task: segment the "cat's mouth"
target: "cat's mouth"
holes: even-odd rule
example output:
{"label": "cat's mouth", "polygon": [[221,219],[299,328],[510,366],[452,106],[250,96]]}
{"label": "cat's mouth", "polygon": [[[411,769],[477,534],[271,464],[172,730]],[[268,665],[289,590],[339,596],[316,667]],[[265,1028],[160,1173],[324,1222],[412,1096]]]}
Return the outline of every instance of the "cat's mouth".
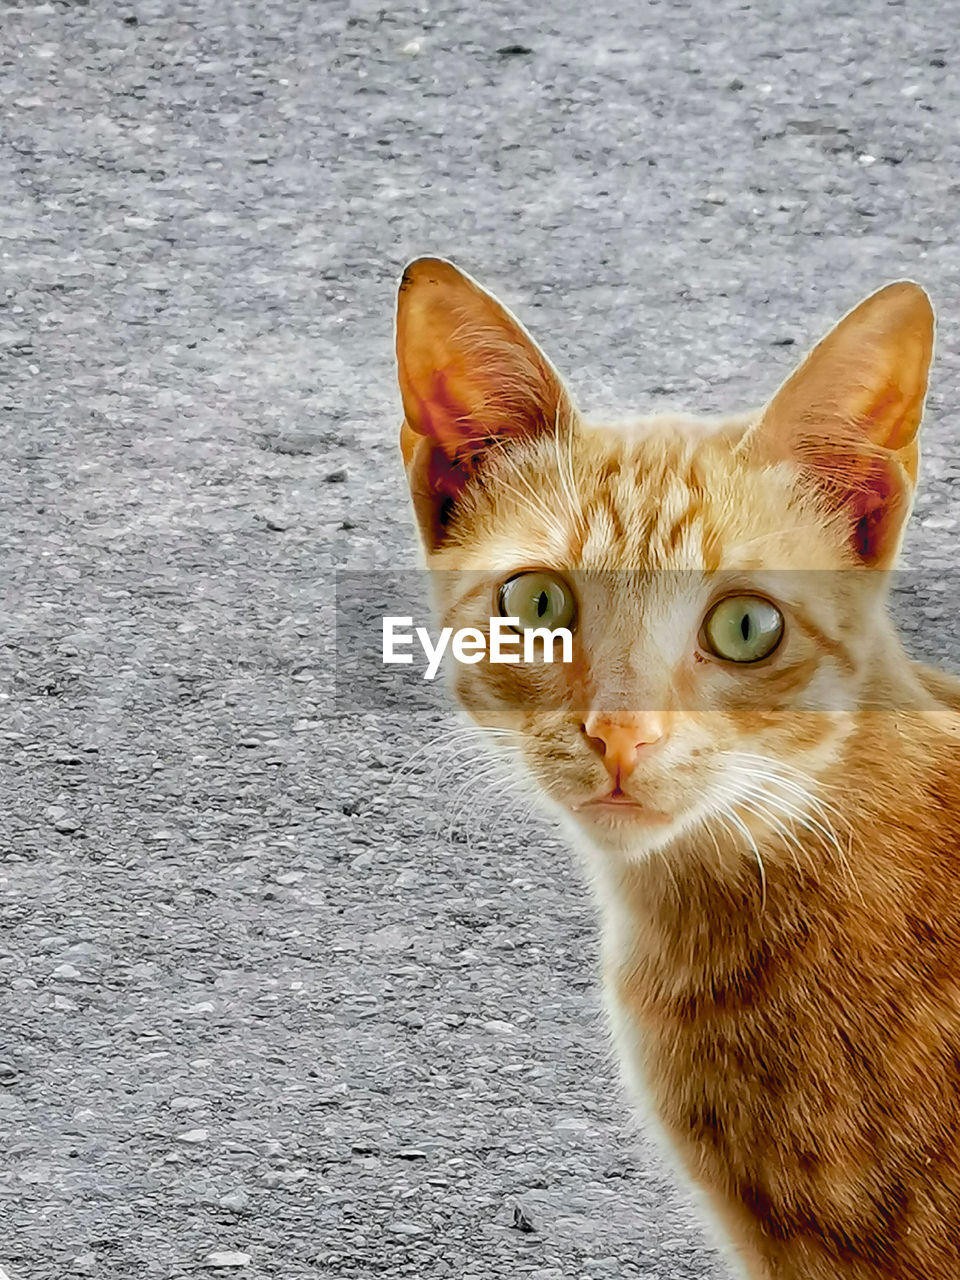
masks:
{"label": "cat's mouth", "polygon": [[574,812],[587,817],[597,817],[602,816],[621,820],[638,821],[651,824],[671,823],[673,816],[644,804],[616,787],[610,791],[572,806]]}

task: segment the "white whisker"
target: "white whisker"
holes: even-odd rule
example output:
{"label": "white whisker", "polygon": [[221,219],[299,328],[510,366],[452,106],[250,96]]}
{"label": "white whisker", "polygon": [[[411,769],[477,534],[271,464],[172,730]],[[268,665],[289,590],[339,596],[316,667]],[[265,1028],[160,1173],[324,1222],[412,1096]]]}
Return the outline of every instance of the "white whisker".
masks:
{"label": "white whisker", "polygon": [[[796,836],[797,827],[809,832],[827,853],[834,853],[851,885],[863,901],[862,894],[856,880],[849,855],[852,851],[854,830],[849,821],[835,805],[816,794],[819,782],[794,766],[757,753],[734,751],[727,754],[727,762],[742,766],[733,777],[727,775],[727,780],[735,792],[736,802],[752,809],[756,815],[773,827],[779,827],[781,835],[787,836],[780,818],[789,822],[791,842],[804,852],[813,865],[811,852]],[[845,849],[833,824],[835,819],[847,829],[849,848]],[[764,812],[756,811],[759,804]]]}
{"label": "white whisker", "polygon": [[760,851],[748,827],[729,805],[721,804],[721,811],[724,818],[734,823],[736,827],[746,839],[750,848],[753,853],[759,870],[761,889],[761,900],[760,911],[764,911],[766,903],[766,875]]}

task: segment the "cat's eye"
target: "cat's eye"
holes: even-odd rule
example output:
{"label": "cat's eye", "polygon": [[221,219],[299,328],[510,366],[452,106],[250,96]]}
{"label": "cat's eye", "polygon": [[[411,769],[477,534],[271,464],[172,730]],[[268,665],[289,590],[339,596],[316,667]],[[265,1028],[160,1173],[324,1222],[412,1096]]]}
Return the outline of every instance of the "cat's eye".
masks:
{"label": "cat's eye", "polygon": [[740,663],[757,662],[771,654],[780,642],[784,628],[784,619],[779,609],[768,600],[758,596],[738,595],[725,598],[713,606],[703,622],[702,637],[707,647],[717,656],[728,661]]}
{"label": "cat's eye", "polygon": [[499,589],[499,609],[503,617],[516,617],[519,621],[519,631],[525,631],[535,627],[553,630],[570,627],[576,615],[576,603],[571,589],[563,579],[553,574],[541,571],[528,571],[510,578]]}

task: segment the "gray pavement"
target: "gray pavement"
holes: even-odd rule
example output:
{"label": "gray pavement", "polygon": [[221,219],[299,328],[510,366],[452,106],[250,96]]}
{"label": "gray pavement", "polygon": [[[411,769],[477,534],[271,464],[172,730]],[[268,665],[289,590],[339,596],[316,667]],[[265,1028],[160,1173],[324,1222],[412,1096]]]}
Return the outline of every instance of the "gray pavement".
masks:
{"label": "gray pavement", "polygon": [[[394,279],[417,252],[446,253],[501,292],[541,338],[587,409],[732,408],[763,398],[822,329],[869,290],[904,274],[927,284],[942,316],[921,497],[910,540],[910,564],[933,571],[954,563],[959,454],[950,423],[960,359],[958,3],[580,3],[140,0],[0,3],[0,1265],[16,1280],[205,1276],[721,1280],[726,1271],[621,1095],[599,1015],[594,914],[570,854],[528,815],[488,796],[480,813],[417,748],[441,728],[370,713],[335,717],[330,676],[334,568],[406,565],[414,544],[396,452],[397,406],[390,352]],[[932,587],[905,616],[918,652],[951,655],[952,616]]]}

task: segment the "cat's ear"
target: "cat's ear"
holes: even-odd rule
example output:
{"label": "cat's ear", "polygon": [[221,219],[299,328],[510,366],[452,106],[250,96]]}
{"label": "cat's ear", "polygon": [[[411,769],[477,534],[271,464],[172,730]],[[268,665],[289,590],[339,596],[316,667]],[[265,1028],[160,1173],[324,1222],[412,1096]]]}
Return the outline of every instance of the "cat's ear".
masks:
{"label": "cat's ear", "polygon": [[399,287],[396,330],[398,375],[405,416],[400,440],[418,521],[428,551],[439,546],[463,489],[478,470],[487,451],[516,439],[554,431],[571,410],[568,396],[555,370],[520,324],[496,299],[446,260],[421,257],[406,268]]}
{"label": "cat's ear", "polygon": [[748,438],[767,458],[797,461],[831,509],[848,518],[852,548],[860,564],[887,568],[895,558],[915,485],[919,455],[917,436],[923,410],[934,337],[934,314],[926,293],[915,283],[904,281],[887,286],[866,299],[835,326],[777,392]]}

